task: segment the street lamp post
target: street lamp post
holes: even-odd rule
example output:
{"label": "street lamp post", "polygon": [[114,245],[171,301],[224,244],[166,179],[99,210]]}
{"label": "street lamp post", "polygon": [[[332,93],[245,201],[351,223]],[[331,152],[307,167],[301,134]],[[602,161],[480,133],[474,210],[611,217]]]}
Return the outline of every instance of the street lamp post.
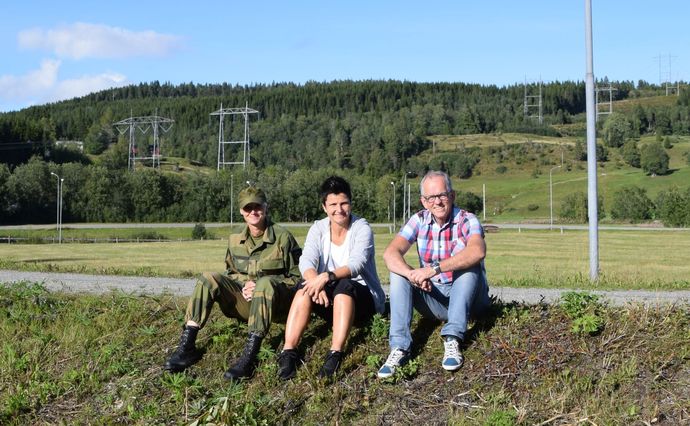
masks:
{"label": "street lamp post", "polygon": [[395,184],[392,180],[390,183],[393,188],[393,226],[394,232],[397,232],[396,227],[396,191]]}
{"label": "street lamp post", "polygon": [[56,202],[57,206],[56,219],[56,230],[58,233],[58,243],[61,244],[62,228],[62,190],[64,179],[55,173],[51,171],[51,175],[55,176],[57,181],[57,195]]}
{"label": "street lamp post", "polygon": [[233,205],[234,193],[234,176],[235,175],[231,174],[231,183],[230,204],[230,219],[231,231],[233,227],[233,219],[234,209]]}
{"label": "street lamp post", "polygon": [[405,221],[409,218],[410,214],[410,206],[411,202],[410,197],[410,193],[408,189],[407,179],[408,175],[413,172],[408,171],[404,171],[403,194],[403,221]]}
{"label": "street lamp post", "polygon": [[554,228],[553,227],[553,204],[552,183],[552,171],[558,168],[562,168],[561,167],[560,165],[554,167],[550,169],[549,174],[549,183],[550,205],[550,229]]}

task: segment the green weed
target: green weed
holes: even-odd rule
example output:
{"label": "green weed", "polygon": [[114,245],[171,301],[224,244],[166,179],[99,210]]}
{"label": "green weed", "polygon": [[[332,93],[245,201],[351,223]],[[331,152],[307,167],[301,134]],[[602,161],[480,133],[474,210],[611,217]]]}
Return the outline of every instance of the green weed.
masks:
{"label": "green weed", "polygon": [[560,305],[566,314],[572,321],[572,326],[571,330],[575,333],[580,333],[592,335],[601,331],[604,325],[604,321],[599,315],[602,306],[597,295],[584,292],[566,292],[561,297],[561,301]]}

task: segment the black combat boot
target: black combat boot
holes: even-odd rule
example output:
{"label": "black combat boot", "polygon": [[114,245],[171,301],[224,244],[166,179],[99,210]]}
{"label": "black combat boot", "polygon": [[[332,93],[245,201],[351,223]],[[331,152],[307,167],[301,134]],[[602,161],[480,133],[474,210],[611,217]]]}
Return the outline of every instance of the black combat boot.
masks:
{"label": "black combat boot", "polygon": [[254,333],[250,333],[244,349],[240,357],[233,366],[226,371],[223,377],[228,380],[236,380],[251,377],[254,371],[256,360],[263,338],[263,336]]}
{"label": "black combat boot", "polygon": [[179,346],[169,359],[165,363],[164,370],[171,372],[181,372],[201,359],[202,353],[198,351],[195,345],[195,342],[199,328],[191,326],[185,326],[181,336]]}

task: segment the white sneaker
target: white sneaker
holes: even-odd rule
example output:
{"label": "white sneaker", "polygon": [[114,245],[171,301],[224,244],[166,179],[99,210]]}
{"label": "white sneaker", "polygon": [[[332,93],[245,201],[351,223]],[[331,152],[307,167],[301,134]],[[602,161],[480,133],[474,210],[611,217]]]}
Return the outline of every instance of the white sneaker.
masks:
{"label": "white sneaker", "polygon": [[459,342],[456,338],[451,336],[446,336],[444,343],[444,355],[442,363],[443,368],[448,371],[454,371],[458,369],[462,366],[464,362],[464,358],[459,348]]}
{"label": "white sneaker", "polygon": [[400,348],[394,348],[390,353],[386,361],[383,365],[379,370],[378,375],[379,378],[387,378],[393,376],[397,367],[404,365],[408,359],[408,353]]}

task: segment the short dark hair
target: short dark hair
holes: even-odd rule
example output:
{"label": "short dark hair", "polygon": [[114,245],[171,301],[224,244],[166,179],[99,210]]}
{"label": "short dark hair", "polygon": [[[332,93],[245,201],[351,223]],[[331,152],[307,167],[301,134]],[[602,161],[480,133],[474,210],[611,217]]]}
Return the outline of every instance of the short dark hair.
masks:
{"label": "short dark hair", "polygon": [[348,200],[352,200],[351,193],[351,189],[349,184],[344,178],[337,176],[330,176],[323,182],[320,188],[320,195],[322,204],[325,204],[326,199],[329,194],[344,194],[347,196]]}

